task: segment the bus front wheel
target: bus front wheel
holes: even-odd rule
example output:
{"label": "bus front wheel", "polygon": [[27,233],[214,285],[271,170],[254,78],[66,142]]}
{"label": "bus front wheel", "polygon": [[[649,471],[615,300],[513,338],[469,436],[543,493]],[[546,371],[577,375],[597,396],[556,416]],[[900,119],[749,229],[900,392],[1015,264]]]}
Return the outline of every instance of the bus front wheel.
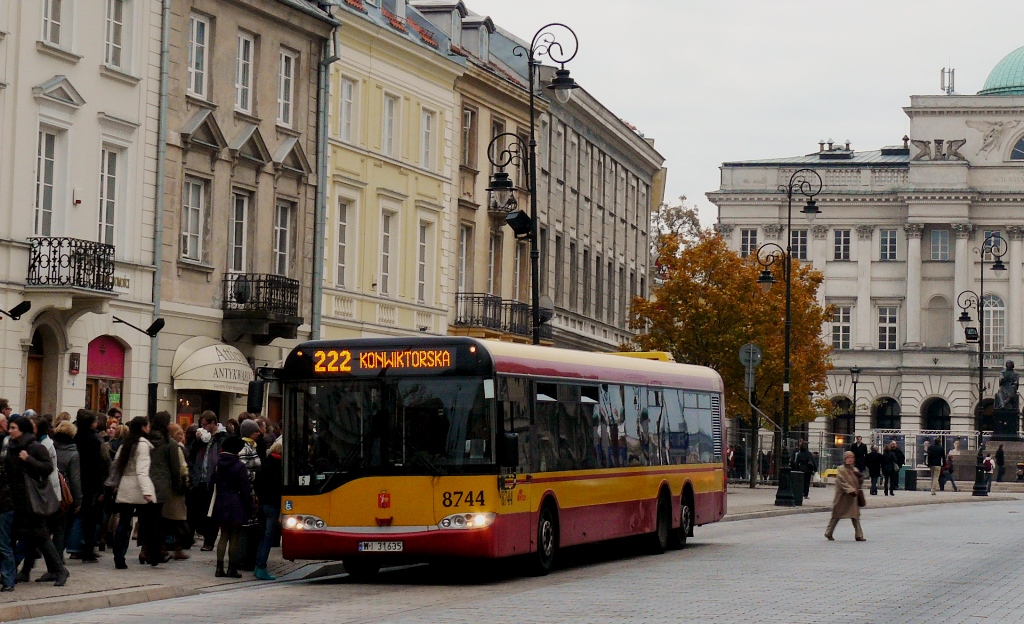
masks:
{"label": "bus front wheel", "polygon": [[345,559],[343,563],[345,570],[352,579],[357,582],[363,582],[371,580],[376,577],[382,567],[380,563],[371,560],[361,559]]}
{"label": "bus front wheel", "polygon": [[538,576],[546,575],[553,567],[558,546],[558,531],[557,516],[551,504],[545,504],[540,511],[537,530],[537,550],[533,558],[532,573]]}

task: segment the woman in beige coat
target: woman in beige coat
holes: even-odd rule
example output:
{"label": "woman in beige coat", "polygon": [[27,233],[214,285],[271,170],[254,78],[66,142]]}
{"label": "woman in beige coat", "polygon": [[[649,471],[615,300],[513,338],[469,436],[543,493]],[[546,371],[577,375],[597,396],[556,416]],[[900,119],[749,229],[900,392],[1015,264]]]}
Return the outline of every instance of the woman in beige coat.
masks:
{"label": "woman in beige coat", "polygon": [[[175,542],[174,559],[188,559],[189,555],[183,552],[188,536],[186,498],[183,488],[180,492],[174,491],[164,503],[161,512],[165,527],[165,534],[173,536]],[[187,484],[188,468],[183,452],[184,430],[177,424],[173,423],[168,426],[169,444],[176,446],[176,453],[179,462],[178,483]]]}
{"label": "woman in beige coat", "polygon": [[146,437],[150,430],[149,420],[145,417],[140,416],[133,419],[129,426],[129,435],[119,449],[112,463],[111,471],[120,476],[116,486],[116,508],[120,517],[115,535],[114,552],[115,568],[120,569],[127,569],[125,558],[129,542],[132,518],[137,512],[139,519],[139,537],[145,543],[152,542],[151,531],[159,530],[160,520],[157,509],[155,488],[149,475],[151,460],[150,456],[153,446]]}
{"label": "woman in beige coat", "polygon": [[854,466],[855,456],[853,452],[847,451],[844,455],[844,462],[837,472],[831,518],[825,533],[826,540],[833,540],[833,532],[840,519],[848,518],[852,520],[857,542],[865,540],[859,519],[860,515],[860,508],[858,502],[858,493],[861,489],[862,475]]}

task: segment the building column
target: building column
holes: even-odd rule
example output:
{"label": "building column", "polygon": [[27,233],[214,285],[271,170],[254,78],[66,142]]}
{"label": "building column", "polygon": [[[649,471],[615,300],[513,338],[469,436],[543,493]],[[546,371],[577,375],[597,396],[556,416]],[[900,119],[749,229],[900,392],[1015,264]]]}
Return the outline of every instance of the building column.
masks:
{"label": "building column", "polygon": [[1022,288],[1022,254],[1024,235],[1024,226],[1008,226],[1007,231],[1010,240],[1009,247],[1009,287],[1007,307],[1008,313],[1007,317],[1008,333],[1006,351],[1018,351],[1024,348],[1022,337],[1022,328],[1024,328],[1024,288]]}
{"label": "building column", "polygon": [[[829,226],[819,224],[811,226],[812,240],[809,241],[809,257],[815,269],[825,274],[829,246],[827,242]],[[818,304],[824,307],[826,301],[824,283],[823,287],[818,289]]]}
{"label": "building column", "polygon": [[907,325],[905,347],[919,348],[921,344],[921,241],[923,229],[923,224],[909,223],[904,225],[907,241],[907,249],[906,318]]}
{"label": "building column", "polygon": [[856,227],[858,241],[857,248],[857,261],[858,265],[857,278],[857,324],[856,349],[872,349],[875,345],[874,340],[875,334],[872,330],[872,318],[871,289],[872,277],[871,273],[872,253],[872,243],[874,226],[866,225],[860,225]]}
{"label": "building column", "polygon": [[959,326],[957,309],[959,308],[957,299],[961,293],[968,289],[968,277],[973,257],[969,253],[969,240],[973,232],[973,225],[965,223],[958,223],[951,225],[956,237],[953,302],[954,306],[953,318],[949,321],[953,324],[953,342],[957,345],[966,345],[963,329]]}

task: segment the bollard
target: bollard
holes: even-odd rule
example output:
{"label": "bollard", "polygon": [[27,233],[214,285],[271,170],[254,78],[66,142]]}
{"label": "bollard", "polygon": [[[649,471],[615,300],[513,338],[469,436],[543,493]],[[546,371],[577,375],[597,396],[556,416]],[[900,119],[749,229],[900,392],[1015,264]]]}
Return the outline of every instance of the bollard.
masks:
{"label": "bollard", "polygon": [[904,482],[906,491],[917,491],[917,470],[914,468],[908,468],[904,467]]}
{"label": "bollard", "polygon": [[801,506],[804,499],[804,475],[803,471],[793,470],[790,473],[791,477],[790,481],[792,494],[795,507],[796,506]]}

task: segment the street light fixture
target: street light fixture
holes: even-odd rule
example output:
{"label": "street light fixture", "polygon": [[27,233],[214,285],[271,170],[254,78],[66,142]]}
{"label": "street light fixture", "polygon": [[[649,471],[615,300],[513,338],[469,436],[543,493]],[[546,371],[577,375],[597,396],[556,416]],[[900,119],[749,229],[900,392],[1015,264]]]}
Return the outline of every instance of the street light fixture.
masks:
{"label": "street light fixture", "polygon": [[853,402],[852,407],[854,418],[854,428],[856,428],[856,424],[857,392],[857,386],[861,372],[860,368],[856,366],[850,368],[850,372],[853,388]]}
{"label": "street light fixture", "polygon": [[[497,209],[507,212],[506,221],[518,238],[525,238],[530,242],[532,343],[540,345],[540,331],[542,323],[539,282],[538,218],[537,209],[536,117],[535,88],[540,60],[544,56],[560,66],[548,87],[560,103],[565,104],[570,101],[572,90],[579,88],[564,65],[575,57],[578,49],[578,40],[573,30],[562,23],[551,23],[538,30],[532,39],[529,49],[518,44],[512,51],[517,56],[526,56],[528,64],[530,131],[529,143],[526,147],[515,133],[503,133],[493,137],[488,147],[488,160],[498,170],[491,176],[488,188]],[[511,164],[526,165],[529,171],[526,186],[530,194],[530,212],[528,216],[517,207],[513,183],[504,168]],[[557,38],[556,32],[570,35],[565,47]]]}
{"label": "street light fixture", "polygon": [[0,316],[6,316],[15,321],[19,320],[21,316],[28,312],[31,308],[31,301],[23,301],[8,311],[6,310],[0,309]]}
{"label": "street light fixture", "polygon": [[[979,286],[980,295],[968,289],[958,294],[957,303],[962,312],[958,320],[964,328],[966,342],[978,342],[978,400],[976,408],[980,425],[981,407],[984,391],[984,356],[985,352],[984,335],[985,322],[984,315],[985,302],[984,297],[984,269],[987,255],[992,258],[992,271],[1005,271],[1006,267],[1001,259],[1007,252],[1006,241],[997,233],[993,232],[987,236],[980,248],[973,248],[980,255]],[[988,489],[984,481],[983,453],[984,449],[981,427],[979,426],[978,437],[978,451],[976,459],[976,476],[972,496],[988,496]],[[972,321],[967,309],[975,307],[978,317],[978,329],[966,325]]]}
{"label": "street light fixture", "polygon": [[779,484],[776,496],[775,506],[791,506],[795,505],[794,496],[790,486],[790,468],[788,443],[790,414],[791,332],[792,326],[792,211],[794,193],[799,194],[807,198],[806,206],[801,211],[810,224],[820,212],[814,199],[822,191],[822,180],[815,170],[806,168],[795,171],[791,176],[787,184],[778,186],[778,190],[787,195],[787,220],[786,229],[787,245],[785,250],[775,243],[769,243],[761,246],[756,253],[756,258],[762,269],[757,281],[766,292],[775,280],[769,268],[777,262],[783,261],[783,276],[786,287],[785,297],[784,368],[783,397],[783,419],[782,444],[779,473]]}

